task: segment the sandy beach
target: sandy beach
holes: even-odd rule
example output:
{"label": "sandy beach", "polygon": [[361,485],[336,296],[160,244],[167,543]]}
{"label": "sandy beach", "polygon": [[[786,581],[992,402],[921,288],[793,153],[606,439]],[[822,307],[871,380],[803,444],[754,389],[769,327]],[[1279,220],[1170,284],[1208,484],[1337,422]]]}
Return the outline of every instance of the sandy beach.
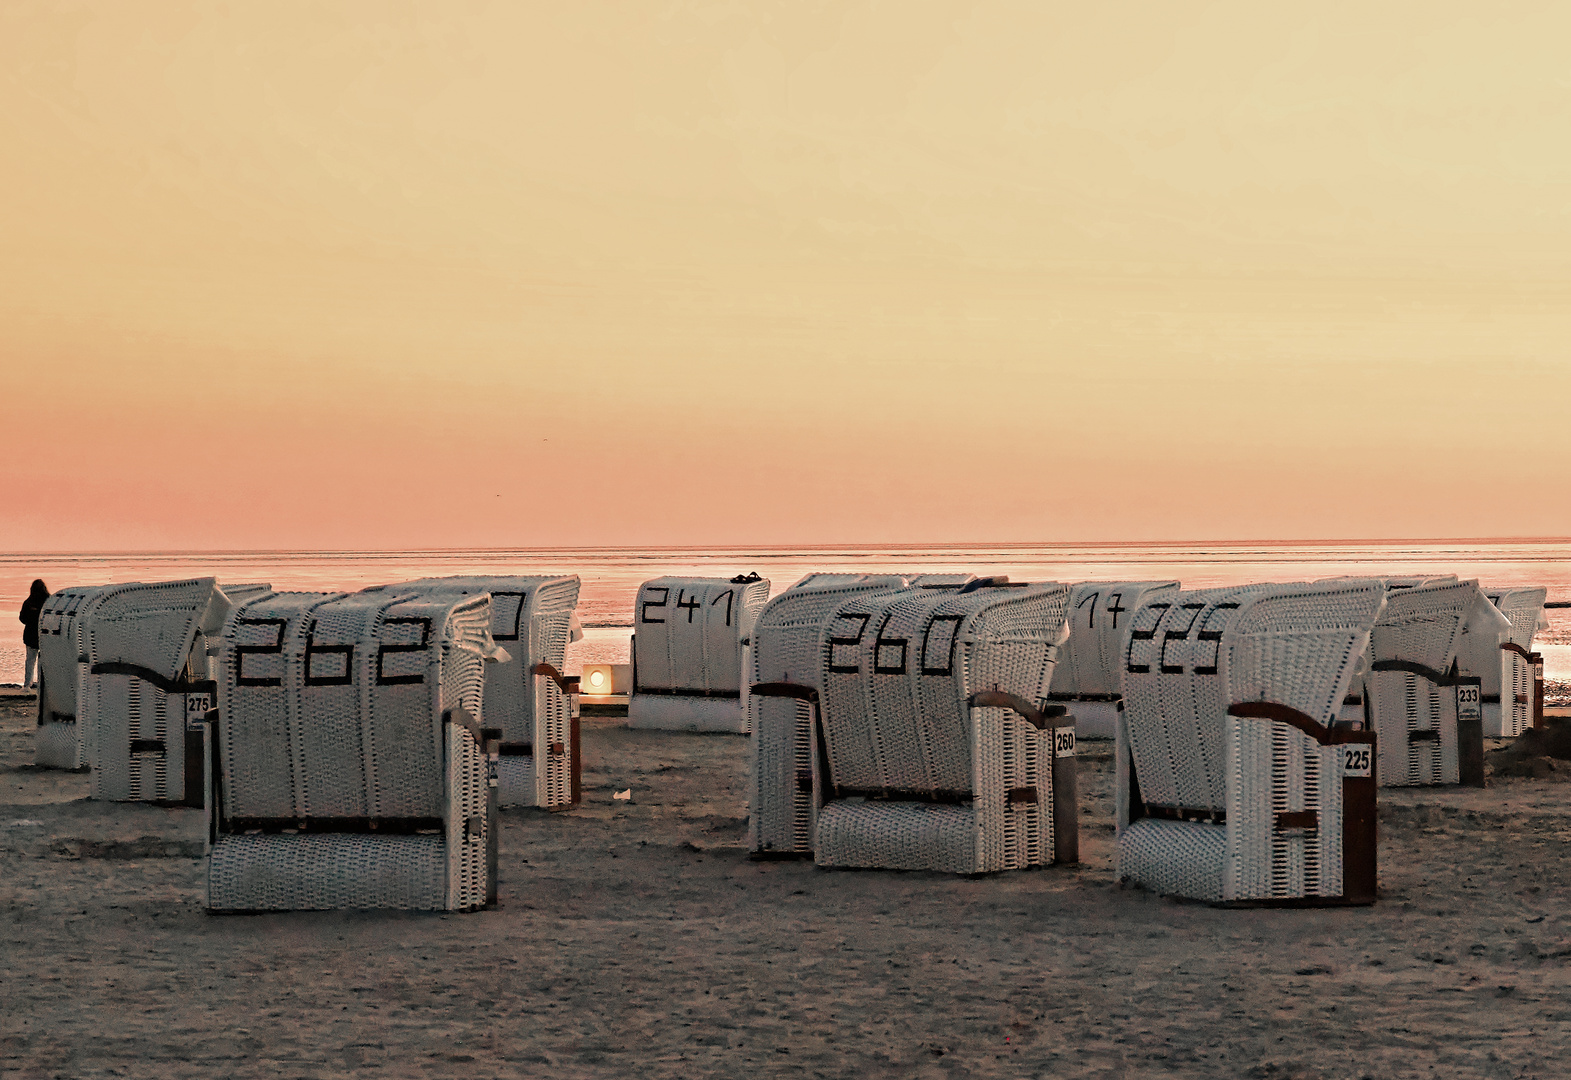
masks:
{"label": "sandy beach", "polygon": [[[505,812],[499,910],[475,914],[328,913],[217,917],[202,912],[202,812],[87,801],[87,775],[33,770],[31,700],[12,696],[0,711],[0,896],[5,912],[0,1074],[19,1077],[404,1076],[1221,1077],[1559,1077],[1571,1047],[1571,913],[1567,912],[1571,787],[1560,779],[1492,779],[1487,789],[1381,791],[1381,902],[1363,909],[1229,910],[1167,900],[1114,883],[1111,763],[1106,744],[1082,744],[1082,865],[969,879],[921,873],[821,871],[808,862],[750,862],[745,851],[745,738],[629,731],[619,719],[585,719],[584,804],[570,813]],[[631,787],[632,802],[613,802],[612,790]]]}

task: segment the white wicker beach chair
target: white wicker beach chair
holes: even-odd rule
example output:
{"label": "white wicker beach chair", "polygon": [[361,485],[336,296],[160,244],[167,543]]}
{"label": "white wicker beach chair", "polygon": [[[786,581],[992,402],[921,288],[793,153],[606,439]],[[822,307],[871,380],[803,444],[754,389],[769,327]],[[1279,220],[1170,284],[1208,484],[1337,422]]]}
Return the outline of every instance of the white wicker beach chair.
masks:
{"label": "white wicker beach chair", "polygon": [[78,617],[83,607],[103,586],[67,587],[53,593],[44,604],[39,621],[39,684],[37,724],[35,734],[35,765],[39,767],[72,770],[86,767],[84,744],[79,734],[77,701],[85,666],[80,662],[85,654],[82,633],[83,621]]}
{"label": "white wicker beach chair", "polygon": [[1479,676],[1458,672],[1456,660],[1466,632],[1471,626],[1475,633],[1493,625],[1493,610],[1474,581],[1439,581],[1388,589],[1386,607],[1372,631],[1368,666],[1361,679],[1368,726],[1378,737],[1376,778],[1381,786],[1483,784],[1483,727]]}
{"label": "white wicker beach chair", "polygon": [[208,678],[206,639],[218,633],[232,605],[212,577],[170,582],[118,584],[99,588],[77,610],[83,654],[77,704],[84,759],[91,769],[90,794],[95,799],[201,805],[203,794],[203,735],[208,712],[213,708],[214,686]]}
{"label": "white wicker beach chair", "polygon": [[[96,596],[119,585],[69,587],[51,595],[40,616],[40,691],[34,762],[38,767],[75,769],[87,767],[86,743],[79,733],[77,701],[90,667],[83,614]],[[211,604],[204,622],[198,626],[183,673],[186,683],[201,682],[208,679],[208,656],[217,644],[206,640],[204,629],[215,632],[227,604],[268,587],[264,585],[232,585],[223,587],[225,603]]]}
{"label": "white wicker beach chair", "polygon": [[746,733],[748,725],[743,678],[744,652],[758,614],[768,601],[770,582],[754,574],[729,579],[662,577],[644,583],[639,590],[634,613],[635,632],[632,639],[633,685],[628,704],[629,728]]}
{"label": "white wicker beach chair", "polygon": [[367,591],[417,592],[434,595],[464,595],[487,593],[492,597],[492,636],[511,656],[504,662],[485,665],[486,728],[497,730],[501,744],[498,771],[501,806],[532,806],[557,811],[578,804],[581,798],[581,759],[577,679],[564,676],[566,648],[570,642],[581,582],[576,575],[558,576],[476,576],[420,579]]}
{"label": "white wicker beach chair", "polygon": [[1071,591],[1068,611],[1070,637],[1059,653],[1048,701],[1066,706],[1076,717],[1076,738],[1115,738],[1118,712],[1122,710],[1121,678],[1131,614],[1143,604],[1179,591],[1178,581],[1092,582],[1077,583]]}
{"label": "white wicker beach chair", "polygon": [[1547,590],[1543,587],[1515,588],[1484,587],[1483,592],[1511,625],[1499,634],[1496,655],[1491,655],[1489,635],[1474,637],[1470,631],[1468,645],[1463,651],[1463,666],[1482,677],[1484,734],[1494,737],[1514,738],[1541,722],[1541,703],[1535,703],[1535,673],[1541,666],[1543,658],[1532,650],[1534,634],[1548,625],[1543,613]]}
{"label": "white wicker beach chair", "polygon": [[1373,733],[1332,727],[1387,592],[1378,580],[1291,585],[1263,585],[1179,593],[1146,604],[1136,612],[1127,648],[1117,749],[1118,873],[1121,880],[1157,891],[1213,902],[1367,903],[1375,899],[1375,782],[1372,775]]}
{"label": "white wicker beach chair", "polygon": [[489,760],[499,741],[482,737],[485,659],[496,656],[489,596],[384,593],[274,593],[251,599],[234,613],[225,627],[218,671],[219,707],[212,744],[207,907],[214,911],[309,910],[364,908],[473,911],[495,900],[496,800]]}
{"label": "white wicker beach chair", "polygon": [[[815,861],[825,867],[868,867],[982,873],[1078,859],[1078,822],[1074,809],[1073,719],[1043,705],[1058,648],[1065,638],[1066,585],[1010,585],[984,578],[961,587],[914,587],[892,592],[874,586],[839,602],[819,626],[817,655],[799,654],[820,669],[814,682],[783,680],[755,685],[754,694],[791,702],[795,744],[808,743],[809,768],[792,779],[809,788],[807,815]],[[790,818],[761,806],[754,847],[763,851],[800,850],[804,824],[799,802]],[[766,785],[778,791],[786,768],[778,730],[757,739],[760,804]],[[773,654],[756,669],[789,671],[775,647],[795,648],[805,634],[781,633],[783,620],[774,619],[760,643]]]}
{"label": "white wicker beach chair", "polygon": [[768,603],[753,627],[748,678],[751,690],[763,685],[765,691],[749,693],[748,708],[752,736],[749,779],[749,847],[756,855],[770,857],[812,857],[819,793],[824,790],[823,774],[827,767],[821,758],[817,716],[823,688],[824,627],[840,605],[852,597],[872,603],[872,597],[905,589],[906,579],[900,575],[810,574]]}
{"label": "white wicker beach chair", "polygon": [[[1340,725],[1358,729],[1370,729],[1369,709],[1365,705],[1365,686],[1372,657],[1371,650],[1365,650],[1359,661],[1359,666],[1343,704],[1338,721]],[[1368,579],[1343,577],[1320,579],[1320,581],[1379,580],[1385,585],[1388,595],[1423,585],[1455,585],[1459,579],[1454,575],[1420,576],[1414,575]]]}

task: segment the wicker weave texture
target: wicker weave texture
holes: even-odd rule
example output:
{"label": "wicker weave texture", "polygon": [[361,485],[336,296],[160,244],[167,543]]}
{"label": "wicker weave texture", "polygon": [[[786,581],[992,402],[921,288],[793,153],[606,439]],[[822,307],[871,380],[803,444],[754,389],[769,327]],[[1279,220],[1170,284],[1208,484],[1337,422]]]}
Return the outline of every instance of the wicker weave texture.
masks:
{"label": "wicker weave texture", "polygon": [[1530,652],[1537,631],[1546,627],[1544,606],[1547,590],[1542,587],[1516,589],[1485,589],[1486,596],[1510,623],[1510,629],[1503,634],[1498,662],[1479,664],[1484,682],[1480,690],[1485,697],[1484,714],[1484,732],[1488,736],[1514,738],[1533,725],[1533,670],[1527,659],[1512,649],[1504,648],[1508,643]]}
{"label": "wicker weave texture", "polygon": [[[109,801],[179,802],[185,798],[186,694],[169,692],[137,676],[122,674],[99,674],[86,677],[80,722],[89,726],[97,750],[89,781],[91,798]],[[151,744],[157,748],[137,749],[135,743]]]}
{"label": "wicker weave texture", "polygon": [[[1369,579],[1184,592],[1148,604],[1137,614],[1128,648],[1118,745],[1119,871],[1121,878],[1161,891],[1209,901],[1331,899],[1343,894],[1342,827],[1343,756],[1341,746],[1327,746],[1283,721],[1232,717],[1226,711],[1234,703],[1269,702],[1290,706],[1326,726],[1335,719],[1386,602],[1385,583]],[[1220,821],[1129,820],[1134,774],[1145,806],[1212,816]],[[1312,826],[1282,825],[1309,816]]]}
{"label": "wicker weave texture", "polygon": [[571,725],[573,702],[554,680],[546,676],[536,676],[535,681],[535,715],[540,737],[534,744],[534,800],[528,804],[550,809],[568,806],[572,802],[571,781]]}
{"label": "wicker weave texture", "polygon": [[739,584],[723,578],[660,577],[643,583],[638,593],[634,609],[636,679],[633,694],[648,690],[688,692],[695,696],[738,693],[741,685],[741,641],[748,637],[769,596],[770,582],[766,579]]}
{"label": "wicker weave texture", "polygon": [[160,583],[131,583],[97,587],[76,612],[82,651],[78,674],[78,732],[83,760],[91,767],[90,791],[93,798],[117,801],[181,801],[186,797],[185,756],[187,694],[185,688],[207,675],[205,633],[216,633],[231,605],[212,577]]}
{"label": "wicker weave texture", "polygon": [[[829,867],[904,869],[974,874],[1041,866],[1052,862],[1053,806],[1051,775],[1052,737],[998,708],[972,709],[977,749],[973,799],[963,804],[886,799],[842,799],[829,802],[818,812],[814,853],[818,865]],[[1031,801],[1010,802],[1008,792],[1029,789],[1034,793]]]}
{"label": "wicker weave texture", "polygon": [[807,700],[775,697],[752,698],[752,751],[749,780],[750,794],[749,847],[753,852],[804,855],[812,853],[818,806],[814,793],[823,789],[814,747],[817,718],[815,705]]}
{"label": "wicker weave texture", "polygon": [[499,803],[503,808],[538,805],[539,796],[535,778],[534,757],[530,755],[518,755],[509,754],[498,757],[498,777]]}
{"label": "wicker weave texture", "polygon": [[1147,604],[1136,613],[1127,649],[1123,684],[1132,753],[1147,800],[1156,804],[1221,810],[1226,800],[1223,724],[1228,705],[1242,701],[1271,701],[1291,706],[1326,724],[1336,717],[1368,643],[1371,626],[1384,601],[1385,587],[1372,579],[1299,584],[1263,585],[1185,592]]}
{"label": "wicker weave texture", "polygon": [[39,618],[39,691],[38,726],[35,732],[35,765],[44,768],[77,769],[86,765],[86,751],[77,721],[78,695],[86,668],[81,659],[85,654],[82,633],[83,621],[77,615],[100,587],[70,587],[52,594],[45,602]]}
{"label": "wicker weave texture", "polygon": [[487,842],[489,823],[487,815],[488,763],[482,748],[465,728],[450,723],[446,728],[446,788],[449,800],[445,815],[445,853],[447,857],[445,907],[450,910],[473,911],[485,906],[487,886]]}
{"label": "wicker weave texture", "polygon": [[903,588],[910,584],[909,575],[815,572],[805,575],[785,591],[792,592],[800,590],[817,591],[841,588],[866,588],[870,587]]}
{"label": "wicker weave texture", "polygon": [[504,743],[538,743],[544,734],[535,712],[534,667],[545,662],[559,672],[563,671],[571,624],[581,590],[578,576],[504,576],[496,575],[423,578],[368,590],[406,595],[413,593],[456,596],[488,593],[492,599],[491,638],[510,654],[507,660],[485,666],[485,698],[487,726],[501,729]]}
{"label": "wicker weave texture", "polygon": [[1117,854],[1117,875],[1120,880],[1140,885],[1160,894],[1181,896],[1213,903],[1223,902],[1228,845],[1226,826],[1205,823],[1168,821],[1145,818],[1133,823],[1119,834]]}
{"label": "wicker weave texture", "polygon": [[1065,636],[1066,585],[1051,584],[961,592],[920,588],[848,600],[826,624],[822,654],[823,726],[832,782],[836,787],[937,793],[968,790],[973,776],[968,698],[976,690],[1002,690],[1039,704],[1045,699],[1057,651]]}
{"label": "wicker weave texture", "polygon": [[1470,614],[1485,601],[1475,580],[1445,584],[1428,583],[1410,588],[1390,591],[1384,612],[1372,631],[1369,656],[1372,661],[1401,660],[1419,664],[1439,672],[1448,672],[1462,645]]}
{"label": "wicker weave texture", "polygon": [[1495,737],[1515,738],[1533,725],[1533,711],[1534,675],[1533,666],[1519,654],[1502,650],[1502,656],[1499,700],[1493,723],[1487,711],[1485,715],[1485,734]]}
{"label": "wicker weave texture", "polygon": [[1055,696],[1107,695],[1120,693],[1126,645],[1133,613],[1146,604],[1170,596],[1178,591],[1179,583],[1175,581],[1139,581],[1121,582],[1093,581],[1076,584],[1071,591],[1067,614],[1071,635],[1060,652],[1054,671],[1051,689]]}
{"label": "wicker weave texture", "polygon": [[441,910],[447,907],[447,858],[445,837],[438,835],[384,836],[353,834],[224,835],[213,845],[208,864],[208,909],[218,911],[281,911],[390,908],[413,910]]}
{"label": "wicker weave texture", "polygon": [[85,649],[89,664],[120,663],[142,667],[172,681],[186,672],[196,637],[204,628],[216,630],[229,610],[228,602],[212,577],[160,583],[132,583],[101,588],[85,610]]}
{"label": "wicker weave texture", "polygon": [[978,832],[974,807],[916,802],[840,800],[829,803],[819,812],[815,856],[818,865],[835,867],[928,870],[953,873],[976,873]]}
{"label": "wicker weave texture", "polygon": [[[1045,699],[1057,650],[1066,637],[1067,586],[1049,584],[1010,588],[914,587],[891,593],[874,591],[842,601],[822,628],[822,730],[830,769],[829,790],[888,791],[887,799],[834,798],[819,810],[813,851],[820,865],[882,867],[980,873],[1039,865],[1052,861],[1052,736],[1001,707],[972,707],[969,697],[978,690],[1000,690],[1039,704]],[[1030,792],[1029,797],[1013,799],[1010,792]]]}
{"label": "wicker weave texture", "polygon": [[244,604],[226,626],[220,669],[220,746],[226,815],[266,817],[435,817],[444,811],[442,719],[443,710],[463,708],[482,720],[483,656],[478,644],[490,631],[489,597],[369,594],[274,593]]}
{"label": "wicker weave texture", "polygon": [[1457,699],[1455,686],[1441,686],[1420,675],[1405,671],[1375,671],[1365,676],[1365,693],[1377,738],[1377,776],[1380,786],[1411,786],[1456,784],[1460,782]]}
{"label": "wicker weave texture", "polygon": [[[817,713],[809,703],[791,698],[748,696],[749,725],[753,735],[749,772],[750,846],[756,852],[809,854],[812,850],[817,804],[813,792],[823,789],[815,752]],[[897,575],[811,574],[769,602],[753,628],[748,684],[793,683],[819,692],[822,688],[823,626],[846,599],[888,593],[905,587],[905,579]]]}
{"label": "wicker weave texture", "polygon": [[48,721],[37,726],[35,730],[34,763],[36,767],[71,770],[81,768],[83,763],[81,743],[78,737],[77,724],[74,719],[69,721]]}
{"label": "wicker weave texture", "polygon": [[[1382,786],[1454,784],[1459,782],[1456,687],[1438,685],[1423,675],[1408,671],[1370,671],[1364,675],[1364,695],[1377,737],[1377,779]],[[1479,636],[1477,614],[1488,606],[1475,581],[1439,581],[1390,591],[1384,612],[1371,633],[1370,663],[1408,662],[1440,674],[1449,673],[1466,646],[1469,635]]]}
{"label": "wicker weave texture", "polygon": [[[1227,809],[1227,854],[1222,898],[1229,901],[1337,897],[1343,893],[1342,834],[1342,747],[1321,745],[1303,732],[1283,723],[1228,717],[1226,736],[1230,780]],[[1275,825],[1278,813],[1315,812],[1319,823],[1315,828],[1283,829]]]}
{"label": "wicker weave texture", "polygon": [[[1045,865],[1053,862],[1054,796],[1052,780],[1053,732],[1039,730],[1003,708],[972,708],[970,714],[975,751],[973,755],[972,803],[977,825],[977,842],[972,872],[989,872]],[[1031,791],[1034,797],[1023,801],[1010,801],[1011,791]]]}
{"label": "wicker weave texture", "polygon": [[1511,623],[1508,640],[1526,650],[1531,651],[1535,634],[1539,630],[1547,628],[1544,616],[1547,588],[1539,586],[1525,588],[1509,589],[1486,587],[1482,590],[1490,601]]}
{"label": "wicker weave texture", "polygon": [[647,693],[630,695],[628,703],[628,727],[632,729],[744,734],[751,730],[746,698],[724,698],[655,694]]}
{"label": "wicker weave texture", "polygon": [[383,836],[331,831],[253,836],[221,832],[209,866],[210,907],[221,910],[276,910],[343,907],[474,908],[484,905],[486,887],[488,763],[470,730],[443,720],[447,711],[461,709],[483,722],[484,658],[494,652],[489,594],[411,594],[376,591],[358,594],[272,593],[241,604],[225,626],[219,666],[220,706],[217,749],[224,819],[442,820],[442,834]]}
{"label": "wicker weave texture", "polygon": [[77,712],[77,693],[81,678],[82,662],[87,654],[83,634],[84,621],[79,617],[82,611],[103,586],[65,588],[51,595],[42,608],[39,621],[39,646],[40,716],[44,718],[75,719]]}
{"label": "wicker weave texture", "polygon": [[[1121,740],[1118,794],[1121,818],[1118,837],[1117,872],[1120,879],[1158,892],[1214,902],[1340,898],[1344,890],[1342,767],[1341,746],[1326,747],[1284,723],[1228,717],[1224,731],[1230,780],[1224,824],[1145,818],[1127,821],[1129,791],[1127,742]],[[1277,814],[1314,812],[1317,825],[1309,828],[1277,828]]]}

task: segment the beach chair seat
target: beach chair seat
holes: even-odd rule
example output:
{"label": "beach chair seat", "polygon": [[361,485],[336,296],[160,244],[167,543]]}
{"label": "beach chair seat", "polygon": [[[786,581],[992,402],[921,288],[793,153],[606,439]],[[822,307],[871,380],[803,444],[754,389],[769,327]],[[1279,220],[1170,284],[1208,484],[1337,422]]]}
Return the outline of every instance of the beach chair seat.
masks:
{"label": "beach chair seat", "polygon": [[78,700],[78,726],[90,778],[90,797],[112,801],[140,801],[201,806],[203,796],[203,732],[208,712],[213,708],[215,688],[208,677],[207,638],[218,633],[232,605],[213,577],[158,583],[129,583],[99,587],[77,610],[83,653]]}
{"label": "beach chair seat", "polygon": [[1480,677],[1458,671],[1457,660],[1466,633],[1494,638],[1501,620],[1475,582],[1438,580],[1403,588],[1388,588],[1386,605],[1372,632],[1363,686],[1369,727],[1378,736],[1377,777],[1380,786],[1483,784],[1483,726]]}
{"label": "beach chair seat", "polygon": [[1386,588],[1378,581],[1332,582],[1177,592],[1148,602],[1135,612],[1126,650],[1122,684],[1125,702],[1116,743],[1117,872],[1121,881],[1163,893],[1213,902],[1368,903],[1375,897],[1373,734],[1332,726],[1384,602]]}
{"label": "beach chair seat", "polygon": [[1076,717],[1076,738],[1116,738],[1117,713],[1123,708],[1120,682],[1131,613],[1147,601],[1178,591],[1178,581],[1146,581],[1116,582],[1094,581],[1075,584],[1071,592],[1068,611],[1070,636],[1058,655],[1048,701],[1066,706]]}
{"label": "beach chair seat", "polygon": [[492,596],[492,637],[509,655],[509,660],[485,665],[486,726],[498,732],[501,746],[497,764],[499,797],[502,807],[536,807],[554,811],[567,809],[581,802],[581,757],[577,679],[565,676],[565,655],[576,629],[575,613],[582,584],[576,575],[488,575],[417,579],[366,591],[458,596],[484,593]]}
{"label": "beach chair seat", "polygon": [[[804,741],[816,762],[797,775],[797,789],[807,788],[812,853],[820,866],[924,870],[973,874],[1077,860],[1078,823],[1073,807],[1073,719],[1043,705],[1057,650],[1064,639],[1068,588],[1058,584],[1012,586],[988,578],[955,587],[885,588],[875,584],[842,596],[818,626],[818,647],[788,660],[818,667],[812,681],[759,683],[753,692],[794,703],[795,749]],[[803,814],[786,823],[761,821],[756,842],[800,847]],[[785,772],[779,732],[774,732],[775,762],[766,760],[766,739],[757,739],[760,778]],[[784,620],[777,617],[759,643],[768,650],[800,643],[806,634],[775,634]],[[791,671],[776,653],[755,666],[759,673]],[[802,596],[801,614],[811,617],[809,598]]]}
{"label": "beach chair seat", "polygon": [[486,659],[500,659],[492,634],[491,596],[379,593],[271,593],[248,600],[226,622],[217,668],[219,708],[212,726],[206,907],[221,912],[381,908],[472,911],[495,901],[498,832],[491,757],[500,742],[483,735]]}
{"label": "beach chair seat", "polygon": [[748,722],[743,673],[746,668],[745,652],[756,620],[769,598],[770,582],[754,574],[729,578],[661,577],[642,584],[635,603],[632,643],[633,682],[628,704],[628,727],[638,729],[747,733]]}

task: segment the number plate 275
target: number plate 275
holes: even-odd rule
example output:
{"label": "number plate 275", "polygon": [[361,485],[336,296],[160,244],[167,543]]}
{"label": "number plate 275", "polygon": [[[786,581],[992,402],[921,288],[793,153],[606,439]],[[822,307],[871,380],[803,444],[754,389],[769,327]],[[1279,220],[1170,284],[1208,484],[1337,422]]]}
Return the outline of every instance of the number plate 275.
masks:
{"label": "number plate 275", "polygon": [[186,708],[185,712],[186,726],[187,730],[200,731],[207,717],[208,712],[212,709],[212,698],[210,694],[203,692],[193,692],[185,695]]}

